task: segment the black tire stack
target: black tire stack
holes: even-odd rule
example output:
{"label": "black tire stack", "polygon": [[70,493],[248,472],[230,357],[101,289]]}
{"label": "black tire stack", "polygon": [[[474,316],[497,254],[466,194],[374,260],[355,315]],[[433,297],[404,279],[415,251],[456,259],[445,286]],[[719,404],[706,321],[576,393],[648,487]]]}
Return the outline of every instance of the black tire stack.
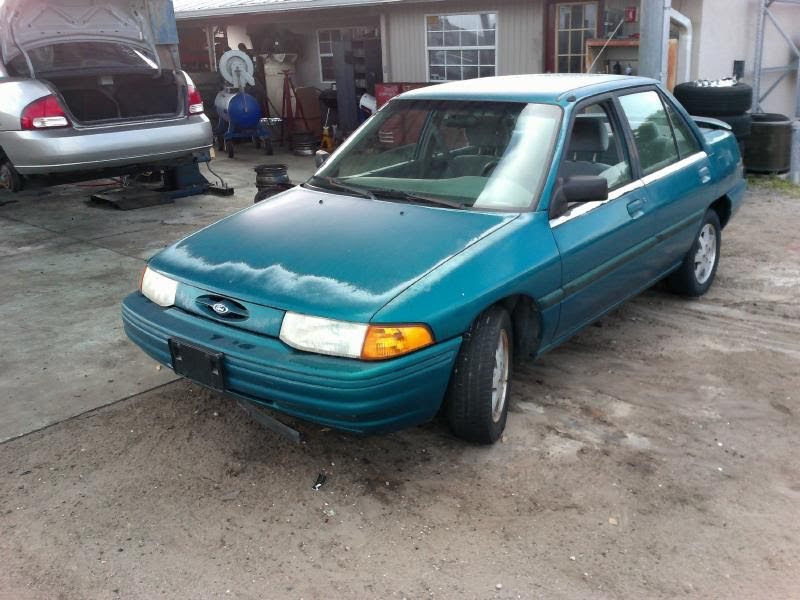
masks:
{"label": "black tire stack", "polygon": [[696,82],[686,82],[675,86],[673,93],[676,98],[684,107],[690,115],[710,117],[724,121],[731,126],[734,135],[739,143],[743,156],[747,140],[751,134],[752,120],[749,110],[752,105],[753,94],[752,89],[749,85],[742,83],[737,83],[731,86],[711,86]]}

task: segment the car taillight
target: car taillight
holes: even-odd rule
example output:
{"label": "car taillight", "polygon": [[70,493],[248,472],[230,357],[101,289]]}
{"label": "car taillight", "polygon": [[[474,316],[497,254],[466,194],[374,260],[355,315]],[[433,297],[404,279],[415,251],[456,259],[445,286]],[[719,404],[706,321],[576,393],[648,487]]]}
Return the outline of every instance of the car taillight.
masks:
{"label": "car taillight", "polygon": [[50,95],[38,99],[26,106],[21,115],[21,128],[24,130],[33,130],[66,127],[70,127],[70,122],[55,95]]}
{"label": "car taillight", "polygon": [[188,85],[188,115],[202,114],[204,111],[203,101],[200,92],[192,85]]}

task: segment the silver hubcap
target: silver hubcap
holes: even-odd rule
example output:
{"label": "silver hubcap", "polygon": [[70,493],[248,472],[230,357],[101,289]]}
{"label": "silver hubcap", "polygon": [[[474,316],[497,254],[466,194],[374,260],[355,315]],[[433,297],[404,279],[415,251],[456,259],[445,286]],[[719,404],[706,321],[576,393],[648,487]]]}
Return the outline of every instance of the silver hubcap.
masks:
{"label": "silver hubcap", "polygon": [[702,227],[698,240],[699,244],[694,260],[694,268],[696,280],[700,284],[704,284],[710,278],[715,262],[717,250],[716,235],[715,227],[712,224],[708,223]]}
{"label": "silver hubcap", "polygon": [[510,354],[509,349],[509,340],[506,330],[501,330],[495,354],[495,362],[493,374],[492,389],[492,418],[494,422],[498,422],[501,418],[506,402],[510,366],[509,361]]}

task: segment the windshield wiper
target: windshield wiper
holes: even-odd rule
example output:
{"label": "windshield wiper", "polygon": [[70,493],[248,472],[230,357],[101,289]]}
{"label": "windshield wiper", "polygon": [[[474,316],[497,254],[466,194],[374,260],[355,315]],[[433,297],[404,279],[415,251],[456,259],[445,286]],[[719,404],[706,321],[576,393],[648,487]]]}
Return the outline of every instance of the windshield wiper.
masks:
{"label": "windshield wiper", "polygon": [[319,181],[323,182],[329,186],[327,189],[331,187],[347,191],[352,193],[361,197],[375,200],[376,198],[375,194],[368,189],[355,186],[351,186],[334,177],[311,176],[310,182]]}
{"label": "windshield wiper", "polygon": [[453,201],[438,197],[434,197],[396,189],[376,189],[372,190],[375,195],[403,201],[421,203],[459,209],[465,208],[467,205],[462,202]]}

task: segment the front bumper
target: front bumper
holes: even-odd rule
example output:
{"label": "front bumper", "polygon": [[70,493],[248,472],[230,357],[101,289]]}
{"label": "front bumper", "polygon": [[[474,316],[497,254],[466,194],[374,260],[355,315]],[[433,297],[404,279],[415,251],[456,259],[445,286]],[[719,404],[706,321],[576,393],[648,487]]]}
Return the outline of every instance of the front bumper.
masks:
{"label": "front bumper", "polygon": [[160,163],[205,152],[212,146],[212,131],[210,123],[205,116],[199,115],[187,118],[100,127],[59,129],[30,131],[0,131],[0,145],[18,172],[24,175],[38,175],[101,170],[110,168],[140,165],[156,166]]}
{"label": "front bumper", "polygon": [[162,309],[136,292],[124,299],[122,313],[125,330],[130,339],[157,361],[172,368],[168,340],[174,337],[223,354],[227,390],[283,413],[339,429],[363,434],[397,430],[427,421],[438,413],[462,339],[455,338],[403,357],[381,362],[370,362],[311,354],[293,350],[277,339],[238,330],[173,308]]}

